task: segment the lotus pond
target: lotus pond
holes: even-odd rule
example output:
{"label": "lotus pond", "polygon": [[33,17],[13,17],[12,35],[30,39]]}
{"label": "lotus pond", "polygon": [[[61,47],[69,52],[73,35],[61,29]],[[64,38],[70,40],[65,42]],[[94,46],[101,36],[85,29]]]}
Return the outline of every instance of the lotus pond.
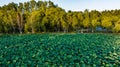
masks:
{"label": "lotus pond", "polygon": [[110,34],[25,34],[21,35],[0,35],[0,67],[120,67],[120,35]]}

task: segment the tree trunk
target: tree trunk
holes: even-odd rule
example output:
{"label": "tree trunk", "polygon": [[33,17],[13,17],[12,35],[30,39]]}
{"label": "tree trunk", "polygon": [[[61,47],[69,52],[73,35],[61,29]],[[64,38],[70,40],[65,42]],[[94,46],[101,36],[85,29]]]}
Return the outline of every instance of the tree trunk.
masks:
{"label": "tree trunk", "polygon": [[21,16],[21,19],[20,22],[21,20],[20,25],[20,34],[22,34],[23,24],[23,15],[22,12],[20,18]]}
{"label": "tree trunk", "polygon": [[64,29],[64,33],[66,33],[66,29]]}
{"label": "tree trunk", "polygon": [[57,25],[58,31],[59,33],[60,31],[60,24]]}
{"label": "tree trunk", "polygon": [[13,30],[12,32],[14,35],[15,31],[15,28],[13,22],[11,22],[12,30]]}
{"label": "tree trunk", "polygon": [[23,18],[21,13],[18,13],[17,16],[17,23],[19,28],[18,29],[20,34],[22,34],[23,24]]}
{"label": "tree trunk", "polygon": [[21,35],[22,33],[22,29],[21,27],[19,31],[20,33]]}
{"label": "tree trunk", "polygon": [[81,33],[83,33],[83,29],[81,29]]}
{"label": "tree trunk", "polygon": [[92,32],[93,34],[94,30],[92,27]]}
{"label": "tree trunk", "polygon": [[68,31],[65,27],[64,32],[65,33],[69,32]]}
{"label": "tree trunk", "polygon": [[15,32],[15,27],[11,27],[13,28],[13,35]]}
{"label": "tree trunk", "polygon": [[35,33],[35,30],[32,26],[32,33]]}

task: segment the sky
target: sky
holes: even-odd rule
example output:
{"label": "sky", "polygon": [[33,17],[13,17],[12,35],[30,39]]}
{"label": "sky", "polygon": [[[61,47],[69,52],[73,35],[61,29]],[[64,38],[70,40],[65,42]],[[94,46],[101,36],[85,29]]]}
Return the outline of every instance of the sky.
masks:
{"label": "sky", "polygon": [[[74,11],[84,11],[85,9],[92,10],[99,10],[97,11],[109,10],[120,9],[120,0],[52,0],[51,1],[55,3],[53,4],[57,4],[60,8],[61,7],[67,11],[69,10]],[[26,2],[31,0],[0,0],[0,6],[4,6],[2,5],[7,4],[11,2],[19,3],[20,2]],[[47,0],[42,0],[45,1],[49,1]],[[35,0],[37,1],[39,0]]]}

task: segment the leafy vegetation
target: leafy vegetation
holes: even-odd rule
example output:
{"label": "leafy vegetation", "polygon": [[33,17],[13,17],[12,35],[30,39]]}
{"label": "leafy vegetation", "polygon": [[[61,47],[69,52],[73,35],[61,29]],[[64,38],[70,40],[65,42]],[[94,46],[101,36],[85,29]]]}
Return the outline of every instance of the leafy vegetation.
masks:
{"label": "leafy vegetation", "polygon": [[109,34],[49,34],[45,33],[47,34],[33,34],[15,35],[0,35],[0,66],[3,67],[13,66],[22,67],[32,66],[33,67],[43,67],[47,66],[54,67],[58,66],[62,67],[62,66],[66,67],[70,66],[75,67],[73,66],[89,67],[119,67],[120,65],[120,37],[119,35]]}
{"label": "leafy vegetation", "polygon": [[120,32],[120,14],[120,10],[110,10],[100,11],[94,10],[90,11],[86,9],[86,10],[82,12],[83,11],[69,11],[67,12],[63,9],[49,0],[50,1],[43,1],[39,0],[37,3],[35,0],[30,0],[30,1],[22,3],[16,4],[18,3],[13,3],[13,2],[6,5],[0,7],[0,33],[25,33],[46,32],[69,32],[78,31],[84,29],[92,29],[92,32],[95,32],[97,27],[100,27],[104,29],[108,29],[105,31]]}

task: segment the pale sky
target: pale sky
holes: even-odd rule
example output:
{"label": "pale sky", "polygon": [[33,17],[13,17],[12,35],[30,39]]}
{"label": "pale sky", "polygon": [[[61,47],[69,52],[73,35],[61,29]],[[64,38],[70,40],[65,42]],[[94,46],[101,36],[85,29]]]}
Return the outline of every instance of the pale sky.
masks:
{"label": "pale sky", "polygon": [[[95,9],[100,11],[103,10],[109,10],[116,9],[120,9],[120,0],[50,0],[53,2],[67,11],[69,10],[76,11],[84,11],[85,9],[94,10]],[[4,6],[2,5],[7,4],[11,2],[16,2],[14,3],[22,2],[26,2],[31,0],[0,0],[0,6]],[[35,0],[37,1],[39,0]],[[46,0],[42,0],[44,1]]]}

